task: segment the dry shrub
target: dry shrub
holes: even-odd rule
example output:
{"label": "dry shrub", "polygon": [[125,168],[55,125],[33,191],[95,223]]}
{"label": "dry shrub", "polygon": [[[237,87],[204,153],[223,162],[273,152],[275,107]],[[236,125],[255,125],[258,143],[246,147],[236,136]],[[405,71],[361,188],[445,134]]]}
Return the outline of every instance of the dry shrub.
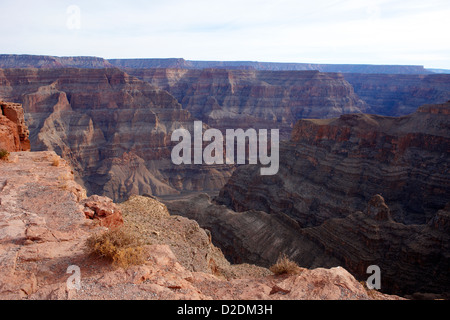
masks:
{"label": "dry shrub", "polygon": [[54,157],[53,157],[52,161],[52,165],[58,167],[60,164],[60,158],[56,156]]}
{"label": "dry shrub", "polygon": [[115,265],[121,267],[126,268],[131,265],[137,265],[145,263],[144,251],[141,242],[137,236],[129,231],[122,228],[117,228],[115,229],[110,229],[100,234],[94,234],[87,239],[86,244],[88,253],[95,254],[108,259]]}
{"label": "dry shrub", "polygon": [[299,267],[297,263],[291,260],[284,254],[278,258],[276,263],[269,268],[274,274],[279,275],[290,275],[299,274],[304,270],[300,267]]}
{"label": "dry shrub", "polygon": [[8,160],[10,154],[7,150],[3,149],[0,149],[0,160]]}
{"label": "dry shrub", "polygon": [[377,290],[375,289],[370,289],[367,285],[366,281],[359,281],[359,282],[364,288],[367,294],[371,299],[375,299],[377,298],[376,294]]}

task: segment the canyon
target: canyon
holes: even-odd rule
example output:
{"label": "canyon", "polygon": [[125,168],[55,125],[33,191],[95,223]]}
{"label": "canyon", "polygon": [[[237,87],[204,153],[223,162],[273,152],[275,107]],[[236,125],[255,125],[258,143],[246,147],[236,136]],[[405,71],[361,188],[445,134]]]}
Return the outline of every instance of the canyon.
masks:
{"label": "canyon", "polygon": [[[33,150],[53,150],[70,161],[80,183],[92,194],[106,195],[118,201],[123,201],[133,194],[151,194],[158,195],[177,194],[184,191],[217,191],[226,182],[235,166],[213,166],[203,167],[192,165],[174,166],[170,160],[170,151],[174,144],[170,139],[171,132],[179,128],[192,128],[195,119],[204,119],[205,128],[248,128],[250,123],[255,128],[280,128],[281,139],[288,136],[295,120],[303,115],[334,116],[343,113],[364,111],[364,103],[353,94],[351,86],[339,75],[328,75],[313,71],[299,72],[293,75],[251,71],[234,72],[223,70],[197,71],[177,84],[178,88],[183,87],[187,80],[192,81],[191,85],[196,89],[189,94],[189,103],[185,106],[177,101],[187,100],[181,96],[169,93],[161,83],[155,85],[154,81],[143,81],[118,69],[42,68],[13,69],[0,69],[0,98],[23,104]],[[173,74],[176,70],[166,70]]]}
{"label": "canyon", "polygon": [[[136,196],[121,204],[114,204],[110,198],[96,196],[86,197],[86,192],[75,180],[70,164],[52,151],[30,152],[12,152],[8,160],[0,160],[0,300],[125,300],[136,299],[159,300],[276,300],[309,299],[352,300],[398,300],[403,298],[367,289],[343,268],[302,270],[301,274],[276,275],[264,268],[247,264],[231,265],[211,242],[211,235],[194,221],[183,217],[170,214],[164,204],[150,197]],[[92,236],[104,232],[113,227],[135,230],[139,227],[140,239],[146,243],[142,246],[144,259],[141,264],[124,267],[113,266],[107,259],[86,252],[86,241]],[[69,286],[72,277],[71,270],[78,270],[79,287]]]}
{"label": "canyon", "polygon": [[[0,125],[0,147],[12,152],[12,160],[37,165],[50,162],[54,153],[31,156],[16,151],[54,152],[74,175],[60,189],[74,187],[77,205],[86,206],[80,198],[105,196],[127,208],[131,200],[143,203],[137,210],[160,205],[150,200],[160,201],[185,224],[183,231],[193,218],[225,256],[217,259],[216,249],[209,247],[183,253],[171,248],[187,270],[194,265],[210,273],[208,262],[197,257],[194,252],[216,256],[213,265],[226,266],[225,257],[232,262],[256,264],[259,272],[273,264],[283,252],[304,268],[346,269],[359,281],[367,278],[366,267],[377,264],[382,270],[382,292],[412,297],[430,296],[448,298],[450,290],[449,271],[449,198],[448,155],[450,151],[450,74],[433,74],[421,66],[389,66],[286,64],[242,62],[197,62],[180,59],[107,59],[92,57],[67,57],[0,55],[0,98],[1,102]],[[177,142],[171,141],[172,132],[181,128],[193,132],[195,121],[203,121],[203,132],[214,127],[225,133],[225,129],[280,129],[280,169],[276,175],[260,176],[261,165],[218,165],[172,164],[171,151]],[[82,211],[85,216],[98,218],[96,200],[91,207]],[[170,227],[169,223],[147,235],[155,240]],[[28,240],[53,239],[48,232]],[[167,256],[172,256],[165,247],[153,247]],[[171,287],[163,293],[167,297],[174,297]],[[264,292],[276,285],[271,279]],[[221,273],[229,274],[231,269],[223,267]],[[186,258],[192,254],[197,263]],[[34,279],[29,286],[36,288]]]}
{"label": "canyon", "polygon": [[33,151],[53,150],[69,161],[76,172],[79,182],[88,189],[90,194],[98,194],[107,195],[116,200],[125,200],[132,194],[177,194],[183,189],[194,189],[206,190],[214,188],[218,184],[222,184],[229,175],[229,169],[220,166],[203,168],[197,166],[177,167],[170,162],[171,144],[170,133],[179,127],[192,128],[194,120],[188,111],[184,110],[174,97],[165,91],[132,77],[117,69],[70,69],[8,69],[0,70],[0,95],[9,101],[17,101],[23,105],[30,134],[30,139]]}
{"label": "canyon", "polygon": [[329,267],[341,265],[357,276],[363,277],[368,266],[374,264],[382,269],[382,290],[404,294],[431,292],[447,296],[450,287],[449,230],[450,187],[448,154],[450,150],[450,101],[443,104],[422,106],[413,114],[397,118],[362,114],[343,115],[336,119],[299,120],[293,130],[291,139],[280,144],[280,170],[275,176],[260,176],[258,166],[239,166],[217,196],[198,195],[183,199],[164,201],[172,212],[194,219],[211,231],[217,244],[231,261],[270,265],[283,252],[304,267]]}
{"label": "canyon", "polygon": [[[135,196],[118,205],[107,197],[95,195],[88,197],[85,189],[75,181],[74,173],[68,161],[61,158],[53,151],[34,152],[11,149],[16,147],[16,136],[2,136],[3,146],[11,146],[9,156],[0,160],[0,300],[121,300],[128,299],[167,300],[217,300],[246,299],[259,300],[328,299],[400,300],[400,296],[388,295],[367,288],[343,268],[318,268],[311,270],[303,269],[295,274],[277,275],[265,268],[248,264],[230,264],[219,249],[212,244],[210,233],[203,229],[193,220],[170,214],[166,206],[153,197]],[[118,267],[103,257],[94,255],[87,250],[89,239],[110,230],[121,230],[127,234],[137,234],[142,248],[142,263]],[[23,134],[29,133],[24,124],[22,105],[2,102],[2,111],[16,128],[20,125]],[[0,122],[0,131],[5,128]]]}
{"label": "canyon", "polygon": [[22,104],[30,131],[30,140],[34,150],[53,150],[71,162],[79,182],[92,194],[106,195],[117,201],[124,201],[132,194],[174,195],[185,192],[200,192],[217,193],[234,171],[234,166],[218,166],[204,167],[192,165],[174,166],[170,160],[170,151],[174,144],[170,140],[171,132],[179,128],[191,129],[195,120],[202,120],[206,128],[217,128],[223,132],[227,129],[280,129],[280,140],[288,140],[297,120],[305,118],[330,118],[349,113],[373,113],[394,116],[409,114],[424,103],[437,103],[450,99],[450,74],[373,74],[327,73],[316,71],[289,71],[222,69],[109,68],[107,61],[100,58],[82,57],[62,58],[35,56],[8,56],[2,55],[3,66],[15,66],[15,68],[0,69],[0,99]]}
{"label": "canyon", "polygon": [[318,71],[269,71],[247,70],[205,69],[188,70],[184,69],[125,69],[127,73],[169,92],[180,102],[184,109],[189,111],[194,117],[203,121],[212,127],[222,130],[229,128],[248,128],[250,123],[254,129],[264,128],[268,129],[275,128],[280,129],[280,136],[287,139],[296,121],[301,118],[329,118],[345,113],[360,113],[368,110],[368,106],[354,92],[353,88],[344,78],[342,74],[332,73],[322,73]]}

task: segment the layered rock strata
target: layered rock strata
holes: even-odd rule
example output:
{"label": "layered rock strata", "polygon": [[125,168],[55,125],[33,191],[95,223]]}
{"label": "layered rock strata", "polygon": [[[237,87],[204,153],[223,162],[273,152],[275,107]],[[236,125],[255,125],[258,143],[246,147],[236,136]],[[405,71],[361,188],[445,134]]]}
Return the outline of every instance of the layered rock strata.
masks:
{"label": "layered rock strata", "polygon": [[368,107],[354,92],[350,84],[339,74],[331,73],[327,74],[316,71],[266,71],[244,70],[207,69],[199,70],[171,69],[126,69],[127,72],[137,77],[169,92],[195,117],[203,121],[212,127],[220,129],[235,128],[279,128],[282,136],[288,138],[291,130],[297,120],[303,118],[330,118],[346,113],[364,112]]}
{"label": "layered rock strata", "polygon": [[450,102],[438,105],[424,105],[413,115],[396,118],[361,114],[344,115],[336,119],[299,121],[293,131],[291,140],[280,146],[280,170],[275,176],[260,176],[259,165],[238,167],[217,198],[211,200],[204,196],[191,199],[165,202],[172,211],[197,220],[201,226],[210,229],[218,246],[222,248],[230,259],[266,265],[273,263],[281,253],[285,253],[304,267],[332,266],[341,265],[360,278],[367,277],[366,270],[369,265],[379,265],[382,271],[382,288],[388,292],[411,294],[418,292],[432,292],[446,295],[450,290],[449,266],[448,207],[450,202],[449,167],[448,156],[450,149],[449,123]]}
{"label": "layered rock strata", "polygon": [[26,114],[33,150],[53,150],[71,163],[79,178],[79,182],[85,186],[90,194],[106,195],[113,199],[123,201],[133,194],[176,194],[183,190],[213,190],[221,187],[230,175],[230,168],[226,167],[174,166],[171,161],[171,149],[175,143],[171,141],[171,133],[182,126],[192,131],[194,119],[169,93],[116,69],[0,69],[0,96],[22,103]]}
{"label": "layered rock strata", "polygon": [[344,78],[351,84],[355,92],[369,107],[370,113],[389,116],[401,116],[413,113],[419,107],[425,104],[438,104],[450,100],[450,74],[419,75],[397,74],[344,74]]}
{"label": "layered rock strata", "polygon": [[362,114],[343,115],[337,119],[311,120],[300,120],[293,131],[291,140],[280,145],[280,170],[276,176],[260,176],[257,166],[245,166],[233,175],[221,191],[218,201],[238,211],[253,209],[274,213],[283,213],[296,220],[301,227],[316,226],[329,218],[344,217],[350,213],[361,210],[374,194],[382,194],[391,208],[392,217],[399,222],[407,224],[423,224],[430,220],[438,210],[444,208],[450,197],[448,153],[450,149],[450,133],[449,128],[450,102],[438,105],[425,105],[412,115],[396,118]]}
{"label": "layered rock strata", "polygon": [[24,119],[24,112],[21,104],[0,101],[0,149],[2,149],[10,152],[23,151],[30,151],[29,131]]}
{"label": "layered rock strata", "polygon": [[[0,161],[0,299],[54,300],[58,299],[115,300],[141,299],[162,300],[167,299],[326,299],[401,299],[396,296],[388,296],[375,291],[369,291],[343,268],[304,270],[300,275],[282,276],[271,275],[267,269],[247,265],[231,266],[210,242],[210,236],[194,222],[182,217],[170,216],[164,205],[153,199],[133,198],[118,207],[103,198],[92,197],[86,200],[86,191],[75,182],[70,166],[53,152],[12,152],[9,162]],[[144,263],[124,268],[114,267],[105,259],[90,255],[85,251],[85,241],[90,236],[107,229],[85,215],[87,207],[110,212],[114,210],[123,212],[124,228],[136,228],[137,223],[146,229],[138,231],[149,241],[155,242],[143,245]],[[79,282],[71,281],[79,275]],[[60,159],[58,166],[54,165],[56,159]],[[226,269],[232,272],[221,273]]]}
{"label": "layered rock strata", "polygon": [[427,224],[407,225],[396,222],[392,219],[389,208],[379,194],[370,199],[364,211],[358,211],[350,214],[343,218],[330,218],[320,225],[315,227],[300,228],[294,220],[285,215],[253,210],[238,212],[232,210],[211,200],[208,195],[197,195],[181,199],[164,201],[171,212],[196,220],[203,227],[211,231],[214,243],[221,249],[229,260],[235,263],[250,263],[268,267],[276,261],[280,255],[285,254],[304,268],[330,268],[342,266],[362,282],[369,278],[368,267],[374,265],[380,268],[381,291],[414,298],[441,298],[448,299],[450,295],[450,280],[448,272],[450,265],[450,240],[448,227],[450,219],[449,206],[437,212]]}

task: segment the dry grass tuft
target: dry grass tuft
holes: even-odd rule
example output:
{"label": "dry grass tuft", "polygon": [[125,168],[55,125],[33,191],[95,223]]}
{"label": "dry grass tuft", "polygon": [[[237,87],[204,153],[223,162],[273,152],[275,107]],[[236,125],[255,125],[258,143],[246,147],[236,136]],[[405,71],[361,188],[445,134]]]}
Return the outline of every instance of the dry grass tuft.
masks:
{"label": "dry grass tuft", "polygon": [[56,157],[53,157],[52,162],[52,166],[54,166],[59,167],[60,163],[60,158],[58,156],[54,156]]}
{"label": "dry grass tuft", "polygon": [[270,271],[277,275],[292,275],[299,274],[302,272],[303,268],[299,267],[297,263],[291,260],[284,254],[278,258],[276,263],[269,268]]}
{"label": "dry grass tuft", "polygon": [[376,299],[378,297],[376,296],[377,290],[375,289],[370,289],[367,285],[366,281],[359,281],[359,283],[363,286],[366,291],[367,295],[372,299]]}
{"label": "dry grass tuft", "polygon": [[108,259],[115,265],[119,267],[126,268],[131,265],[137,265],[145,263],[144,251],[139,238],[134,234],[122,228],[110,229],[107,231],[100,234],[95,234],[88,238],[86,242],[86,245],[88,253],[95,254]]}
{"label": "dry grass tuft", "polygon": [[8,160],[10,154],[7,150],[3,149],[0,149],[0,160]]}

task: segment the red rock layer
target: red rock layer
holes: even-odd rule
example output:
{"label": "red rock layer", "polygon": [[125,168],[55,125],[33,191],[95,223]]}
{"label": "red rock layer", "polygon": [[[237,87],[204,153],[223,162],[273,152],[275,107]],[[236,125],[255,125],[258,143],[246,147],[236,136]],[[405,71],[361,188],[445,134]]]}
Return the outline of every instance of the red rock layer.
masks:
{"label": "red rock layer", "polygon": [[29,133],[27,125],[25,123],[22,105],[18,104],[0,101],[0,149],[4,149],[10,152],[21,151],[29,151],[30,149]]}
{"label": "red rock layer", "polygon": [[260,167],[248,165],[237,168],[218,196],[210,203],[201,198],[172,205],[176,212],[198,220],[201,226],[211,228],[213,236],[228,255],[237,261],[248,261],[268,265],[283,251],[305,267],[342,265],[364,279],[366,267],[374,263],[383,269],[384,288],[392,292],[449,292],[450,280],[447,272],[449,268],[448,209],[450,203],[449,166],[450,140],[449,119],[450,101],[444,104],[423,106],[415,114],[396,118],[361,114],[345,115],[335,119],[315,120],[300,120],[294,128],[291,141],[280,144],[280,170],[275,176],[260,176]]}
{"label": "red rock layer", "polygon": [[[220,251],[212,245],[210,237],[196,222],[179,216],[171,216],[163,204],[155,200],[139,196],[121,205],[115,205],[108,199],[93,196],[87,199],[85,190],[75,182],[69,164],[52,152],[19,152],[14,154],[10,162],[0,162],[0,299],[53,300],[127,300],[142,299],[157,300],[212,299],[223,300],[239,299],[243,300],[304,299],[399,299],[399,297],[368,291],[344,268],[305,270],[299,275],[281,276],[271,275],[269,270],[248,265],[230,265],[223,257]],[[109,261],[86,252],[86,238],[107,230],[86,217],[87,207],[96,209],[94,214],[112,217],[109,213],[122,211],[127,213],[125,220],[134,231],[152,235],[151,244],[144,238],[142,247],[143,263],[125,268],[112,266]],[[52,165],[55,158],[60,160],[60,166]],[[222,272],[226,268],[230,277],[226,279]],[[149,229],[142,230],[142,225]]]}
{"label": "red rock layer", "polygon": [[184,109],[188,110],[197,118],[202,120],[212,127],[221,129],[232,128],[277,128],[281,130],[282,136],[288,136],[293,125],[299,118],[325,118],[334,117],[344,113],[361,112],[367,110],[367,105],[355,94],[351,85],[345,80],[341,74],[331,73],[327,74],[316,71],[266,71],[244,70],[206,69],[201,70],[169,69],[126,69],[127,72],[141,79],[170,92],[182,104]]}
{"label": "red rock layer", "polygon": [[167,92],[116,69],[73,69],[0,69],[0,96],[22,103],[27,114],[27,122],[31,132],[30,138],[34,150],[53,150],[69,161],[90,193],[105,195],[116,200],[125,200],[132,194],[176,194],[183,190],[212,190],[220,188],[230,174],[230,169],[225,167],[174,166],[170,157],[172,147],[171,132],[180,127],[192,129],[194,121],[189,112],[183,109],[174,97]]}

